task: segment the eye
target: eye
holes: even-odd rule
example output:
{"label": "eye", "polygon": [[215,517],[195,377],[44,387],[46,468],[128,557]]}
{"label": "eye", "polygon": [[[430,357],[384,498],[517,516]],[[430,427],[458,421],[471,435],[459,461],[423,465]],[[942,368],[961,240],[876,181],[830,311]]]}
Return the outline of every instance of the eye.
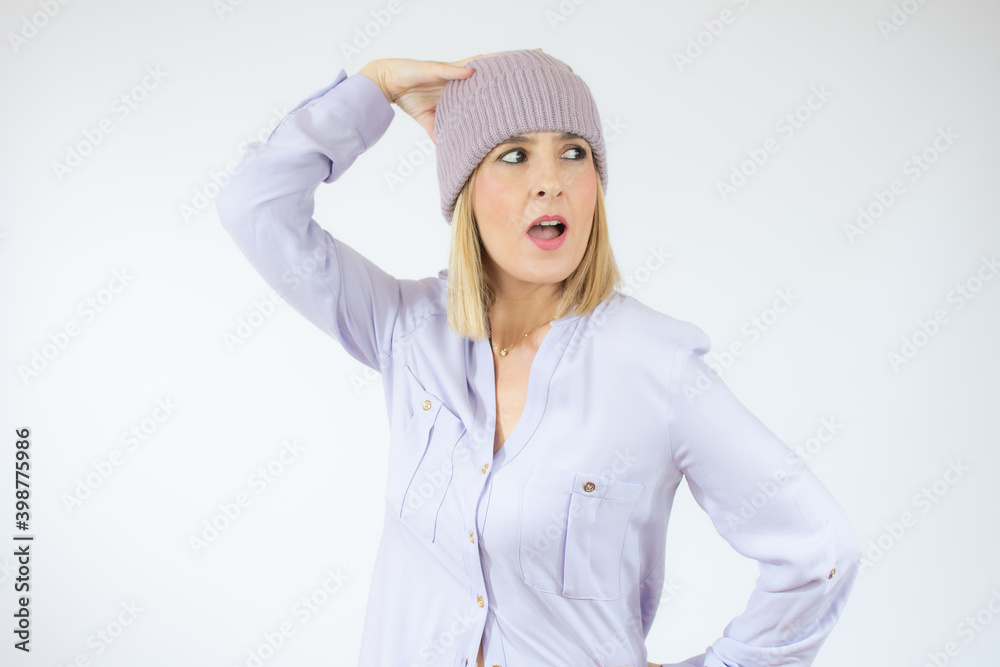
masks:
{"label": "eye", "polygon": [[520,163],[521,161],[510,160],[506,159],[509,156],[517,154],[525,154],[523,149],[518,148],[507,152],[500,156],[499,160],[506,162],[514,164]]}
{"label": "eye", "polygon": [[582,160],[586,159],[587,155],[586,149],[580,146],[571,146],[566,152],[576,151],[578,156],[570,159],[577,160]]}

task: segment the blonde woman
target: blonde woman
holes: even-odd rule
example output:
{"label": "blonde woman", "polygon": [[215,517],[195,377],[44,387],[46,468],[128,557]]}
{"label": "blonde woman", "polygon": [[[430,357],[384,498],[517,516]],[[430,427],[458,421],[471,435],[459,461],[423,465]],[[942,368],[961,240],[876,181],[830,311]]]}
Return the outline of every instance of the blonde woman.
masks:
{"label": "blonde woman", "polygon": [[[856,534],[842,508],[797,456],[751,413],[703,361],[711,343],[700,327],[651,309],[621,292],[604,205],[608,168],[599,114],[588,87],[569,66],[538,49],[495,53],[450,63],[397,59],[375,60],[350,77],[342,69],[332,84],[306,99],[245,160],[217,201],[221,220],[249,261],[285,300],[383,378],[391,429],[383,531],[370,588],[359,666],[566,667],[650,665],[644,644],[662,595],[667,522],[682,476],[720,534],[741,554],[759,561],[760,575],[746,607],[701,654],[676,665],[712,667],[811,663],[841,613],[856,574],[860,550]],[[442,213],[452,235],[449,267],[424,280],[397,279],[312,220],[315,188],[338,178],[384,134],[394,116],[393,103],[416,120],[435,142]],[[379,224],[390,243],[395,225],[428,224],[422,211],[405,220],[387,219],[373,201],[360,219],[356,212],[332,225]],[[382,483],[375,470],[367,481]]]}

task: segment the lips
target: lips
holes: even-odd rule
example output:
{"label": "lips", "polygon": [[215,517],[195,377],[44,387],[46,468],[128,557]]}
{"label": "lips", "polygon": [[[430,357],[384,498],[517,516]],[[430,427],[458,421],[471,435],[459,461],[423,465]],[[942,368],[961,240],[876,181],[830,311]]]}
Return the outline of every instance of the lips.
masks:
{"label": "lips", "polygon": [[527,235],[535,239],[546,240],[553,240],[564,235],[568,227],[564,217],[557,215],[546,215],[540,217],[533,222],[526,232]]}

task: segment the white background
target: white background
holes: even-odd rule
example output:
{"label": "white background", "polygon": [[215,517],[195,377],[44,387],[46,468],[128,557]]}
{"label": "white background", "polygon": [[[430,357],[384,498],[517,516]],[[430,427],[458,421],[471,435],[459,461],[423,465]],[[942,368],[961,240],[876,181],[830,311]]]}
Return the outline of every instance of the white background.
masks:
{"label": "white background", "polygon": [[[213,179],[307,95],[378,57],[454,60],[486,52],[539,46],[572,66],[589,84],[605,122],[609,160],[608,210],[614,251],[636,299],[703,328],[713,340],[710,362],[737,341],[744,351],[723,369],[725,380],[756,415],[803,457],[849,512],[870,559],[816,666],[859,665],[992,664],[1000,650],[1000,622],[986,606],[1000,586],[998,523],[1000,282],[984,262],[1000,253],[996,187],[1000,141],[1000,5],[986,0],[891,1],[525,2],[404,1],[357,53],[344,50],[388,3],[244,0],[238,5],[203,0],[160,3],[105,1],[46,2],[7,0],[0,11],[3,158],[0,170],[0,468],[0,662],[4,665],[247,665],[266,634],[291,621],[295,632],[265,665],[354,665],[381,523],[388,433],[381,382],[284,303],[261,305],[273,295],[217,222]],[[396,107],[388,133],[339,180],[317,192],[316,220],[398,278],[431,276],[447,266],[449,230],[441,216],[434,157],[419,152],[423,129]],[[667,572],[671,585],[647,641],[651,661],[672,662],[703,651],[744,606],[758,570],[721,540],[684,486],[670,521]],[[13,650],[14,429],[31,428],[31,652]],[[202,549],[190,543],[241,492],[252,502]],[[294,440],[302,450],[261,492],[249,479]],[[307,619],[294,611],[300,599],[321,589],[330,571],[344,581]],[[900,192],[867,229],[848,234],[860,207],[877,209],[897,178]],[[746,161],[770,139],[778,147],[760,167]],[[718,188],[742,169],[752,175],[725,197]],[[785,313],[768,312],[781,290],[795,297]],[[647,271],[652,248],[671,255],[665,267]],[[108,645],[97,633],[118,631],[117,618],[132,622]],[[838,424],[832,437],[815,441],[824,419]],[[132,450],[122,439],[133,428],[147,431]],[[960,624],[983,609],[978,632]],[[771,323],[751,339],[754,316]],[[403,162],[415,172],[391,186]],[[241,320],[257,323],[233,344]],[[791,137],[781,119],[800,114]],[[904,337],[917,346],[904,358]]]}

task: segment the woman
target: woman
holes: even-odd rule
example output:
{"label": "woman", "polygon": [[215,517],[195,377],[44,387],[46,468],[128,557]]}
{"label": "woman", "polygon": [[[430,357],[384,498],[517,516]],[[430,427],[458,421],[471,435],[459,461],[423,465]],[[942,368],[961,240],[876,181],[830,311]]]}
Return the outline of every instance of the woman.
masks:
{"label": "woman", "polygon": [[[535,666],[548,665],[619,667],[648,664],[644,642],[663,592],[666,527],[675,491],[683,476],[720,533],[739,553],[759,561],[760,573],[746,609],[705,652],[678,665],[809,664],[837,620],[855,578],[860,551],[856,534],[842,509],[800,459],[744,407],[703,361],[710,340],[698,326],[652,310],[618,291],[619,276],[610,248],[603,201],[608,172],[599,116],[588,87],[567,65],[537,49],[496,53],[451,63],[394,59],[372,61],[351,78],[342,69],[333,83],[306,99],[250,154],[217,200],[221,220],[255,268],[293,306],[383,378],[391,428],[385,523],[371,585],[359,665]],[[422,280],[396,279],[312,221],[314,188],[335,180],[384,133],[394,116],[393,103],[416,119],[436,143],[442,213],[453,229],[449,268]],[[383,219],[373,205],[369,218],[340,224],[381,224],[389,237],[397,221]]]}

